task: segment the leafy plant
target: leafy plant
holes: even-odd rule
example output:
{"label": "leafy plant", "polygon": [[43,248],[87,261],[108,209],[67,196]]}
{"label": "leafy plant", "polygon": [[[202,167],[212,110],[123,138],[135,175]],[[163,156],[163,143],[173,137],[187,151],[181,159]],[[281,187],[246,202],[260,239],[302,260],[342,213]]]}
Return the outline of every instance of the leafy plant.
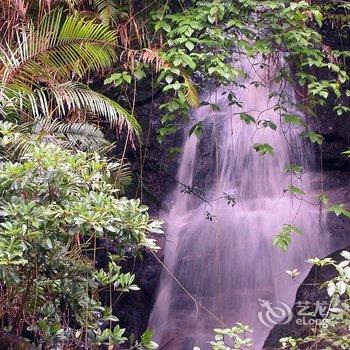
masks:
{"label": "leafy plant", "polygon": [[266,143],[262,144],[256,144],[253,146],[254,150],[260,154],[260,155],[264,155],[269,154],[267,155],[273,156],[274,152],[272,146]]}
{"label": "leafy plant", "polygon": [[[70,349],[80,348],[84,344],[92,349],[105,342],[110,346],[125,343],[124,330],[115,325],[117,319],[111,315],[111,309],[98,302],[98,290],[107,286],[122,293],[138,289],[134,282],[134,276],[129,273],[123,273],[116,257],[110,255],[108,269],[97,270],[95,266],[101,249],[108,253],[108,246],[112,245],[121,257],[146,249],[157,250],[154,238],[149,237],[151,233],[162,233],[161,222],[150,219],[146,206],[141,205],[139,200],[129,200],[120,196],[120,191],[115,185],[115,165],[97,154],[67,150],[56,144],[46,142],[37,137],[27,140],[27,146],[17,160],[7,160],[5,150],[17,142],[19,136],[14,125],[1,123],[0,146],[3,158],[0,163],[0,208],[2,215],[0,226],[0,277],[2,288],[2,305],[0,316],[10,330],[19,334],[29,329],[32,339],[46,348],[63,348],[69,344]],[[97,241],[105,241],[105,245],[97,245]]]}
{"label": "leafy plant", "polygon": [[289,224],[285,224],[280,232],[274,237],[273,241],[273,245],[274,245],[285,251],[287,250],[291,242],[292,237],[292,233],[296,233],[301,234],[301,232],[299,228],[298,228],[294,225]]}
{"label": "leafy plant", "polygon": [[[214,329],[215,336],[215,340],[209,342],[211,350],[244,350],[253,349],[253,343],[252,339],[248,337],[248,334],[252,332],[249,327],[241,323],[237,323],[236,325],[231,328],[219,329]],[[201,350],[197,347],[194,347],[193,350]]]}

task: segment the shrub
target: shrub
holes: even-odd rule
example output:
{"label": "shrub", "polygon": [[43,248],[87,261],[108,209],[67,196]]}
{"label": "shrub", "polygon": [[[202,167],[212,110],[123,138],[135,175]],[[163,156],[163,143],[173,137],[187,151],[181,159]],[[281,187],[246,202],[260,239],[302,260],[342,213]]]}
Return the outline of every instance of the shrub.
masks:
{"label": "shrub", "polygon": [[[134,276],[121,271],[118,261],[127,254],[132,254],[141,249],[157,249],[154,239],[150,238],[150,233],[162,233],[161,222],[150,219],[146,206],[141,205],[139,200],[128,199],[120,196],[115,184],[117,165],[96,154],[69,151],[56,144],[33,137],[27,140],[17,160],[6,158],[6,150],[21,147],[21,134],[17,132],[17,126],[9,123],[0,123],[0,149],[2,157],[0,164],[0,278],[1,300],[0,318],[8,331],[21,335],[30,330],[30,338],[45,348],[71,349],[84,347],[91,349],[103,343],[113,345],[122,343],[126,340],[109,307],[103,307],[98,300],[98,290],[102,285],[123,292],[138,288],[133,284]],[[109,269],[99,270],[95,267],[98,250],[106,250],[108,245],[113,245],[119,257],[109,255]],[[147,332],[138,348],[151,348],[155,346]]]}

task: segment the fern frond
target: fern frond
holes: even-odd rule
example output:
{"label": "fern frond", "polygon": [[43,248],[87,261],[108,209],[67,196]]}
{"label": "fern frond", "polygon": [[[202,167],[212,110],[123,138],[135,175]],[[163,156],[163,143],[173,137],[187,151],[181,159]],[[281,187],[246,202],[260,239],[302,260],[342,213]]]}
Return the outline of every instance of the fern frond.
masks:
{"label": "fern frond", "polygon": [[194,85],[191,81],[187,75],[183,75],[184,79],[184,84],[186,88],[186,101],[190,107],[195,108],[199,107],[200,103],[199,97],[196,89]]}
{"label": "fern frond", "polygon": [[145,48],[141,50],[135,50],[129,49],[122,52],[120,56],[120,60],[126,63],[129,67],[134,68],[136,62],[139,63],[150,64],[154,65],[156,73],[158,72],[167,65],[160,55],[159,50],[154,49]]}

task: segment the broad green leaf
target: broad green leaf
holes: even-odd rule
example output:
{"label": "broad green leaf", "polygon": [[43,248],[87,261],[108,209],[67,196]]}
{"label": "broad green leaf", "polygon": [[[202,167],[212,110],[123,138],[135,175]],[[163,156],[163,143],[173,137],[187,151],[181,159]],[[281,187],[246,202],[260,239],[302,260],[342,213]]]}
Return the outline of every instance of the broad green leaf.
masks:
{"label": "broad green leaf", "polygon": [[297,125],[301,125],[303,124],[303,120],[297,115],[293,114],[285,114],[281,115],[283,116],[285,122],[291,124]]}
{"label": "broad green leaf", "polygon": [[293,173],[297,175],[301,174],[303,170],[303,167],[299,165],[291,164],[289,165],[285,168],[285,172],[289,172]]}
{"label": "broad green leaf", "polygon": [[256,120],[252,116],[247,113],[246,114],[245,112],[240,114],[240,119],[244,121],[247,124],[256,123]]}
{"label": "broad green leaf", "polygon": [[327,205],[329,201],[329,197],[325,194],[321,194],[317,196],[316,199],[318,199],[320,203],[325,204],[323,205]]}
{"label": "broad green leaf", "polygon": [[291,184],[292,185],[288,185],[287,188],[288,191],[293,194],[304,195],[305,195],[305,192],[301,189]]}
{"label": "broad green leaf", "polygon": [[280,232],[274,237],[273,241],[273,245],[278,247],[284,251],[287,251],[292,239],[292,233],[302,234],[301,233],[300,229],[294,225],[290,224],[285,224]]}
{"label": "broad green leaf", "polygon": [[198,122],[192,126],[190,130],[189,131],[189,136],[190,136],[194,133],[197,138],[198,138],[202,135],[203,127],[203,121],[200,121]]}
{"label": "broad green leaf", "polygon": [[262,155],[264,155],[268,154],[273,157],[274,151],[272,147],[272,146],[266,143],[264,144],[256,144],[252,147],[256,150],[255,151]]}
{"label": "broad green leaf", "polygon": [[328,209],[329,212],[333,212],[336,216],[338,216],[342,215],[348,218],[350,218],[350,212],[345,206],[345,204],[341,203],[339,204],[337,204],[330,207]]}
{"label": "broad green leaf", "polygon": [[324,139],[325,138],[321,135],[311,131],[309,132],[305,132],[301,133],[301,136],[305,138],[308,138],[312,143],[316,143],[320,145],[323,143]]}
{"label": "broad green leaf", "polygon": [[189,51],[192,51],[194,49],[194,45],[193,42],[189,41],[188,40],[185,44],[186,48],[188,48]]}

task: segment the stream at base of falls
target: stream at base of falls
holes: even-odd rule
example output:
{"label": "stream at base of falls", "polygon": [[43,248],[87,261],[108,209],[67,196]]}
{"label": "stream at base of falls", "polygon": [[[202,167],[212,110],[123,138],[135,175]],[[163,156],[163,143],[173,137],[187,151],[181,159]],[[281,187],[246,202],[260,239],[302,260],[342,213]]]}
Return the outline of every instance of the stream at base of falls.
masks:
{"label": "stream at base of falls", "polygon": [[[201,140],[194,135],[188,136],[188,128],[184,132],[183,150],[176,177],[179,182],[191,188],[205,184],[210,187],[202,189],[205,194],[187,193],[182,185],[177,186],[167,200],[167,210],[161,214],[167,225],[164,263],[176,279],[163,269],[156,301],[148,327],[156,331],[155,341],[165,350],[192,350],[195,345],[203,350],[208,349],[207,341],[213,339],[213,328],[224,328],[223,324],[233,326],[237,321],[252,327],[256,350],[261,348],[271,328],[260,319],[264,302],[279,307],[292,306],[298,285],[285,271],[296,269],[301,273],[296,280],[302,281],[312,266],[306,260],[315,256],[322,257],[337,249],[325,228],[319,206],[310,204],[321,191],[313,180],[313,148],[301,139],[299,129],[283,123],[280,109],[273,108],[281,102],[270,96],[272,92],[284,89],[292,95],[292,89],[269,83],[269,71],[261,65],[252,65],[244,60],[243,67],[251,77],[243,82],[245,87],[220,87],[207,96],[206,100],[217,105],[214,112],[210,106],[202,107],[190,114],[194,124],[202,120],[207,152],[199,152]],[[285,224],[297,226],[303,234],[292,233],[292,241],[286,253],[272,245],[273,238]],[[267,144],[272,146],[274,154],[260,155],[252,146],[258,144]],[[303,168],[303,174],[299,177],[285,171],[288,164],[300,164]],[[246,124],[240,117],[242,112],[253,117],[261,127],[257,128],[255,123]],[[305,195],[294,194],[284,190],[291,185],[302,189]],[[228,89],[241,104],[228,105]],[[269,121],[278,128],[261,126],[265,121]],[[205,170],[200,165],[204,163],[209,164]],[[201,304],[196,304],[188,293]],[[229,201],[234,197],[236,204]],[[199,198],[205,195],[206,201]],[[275,322],[282,321],[285,315]]]}

